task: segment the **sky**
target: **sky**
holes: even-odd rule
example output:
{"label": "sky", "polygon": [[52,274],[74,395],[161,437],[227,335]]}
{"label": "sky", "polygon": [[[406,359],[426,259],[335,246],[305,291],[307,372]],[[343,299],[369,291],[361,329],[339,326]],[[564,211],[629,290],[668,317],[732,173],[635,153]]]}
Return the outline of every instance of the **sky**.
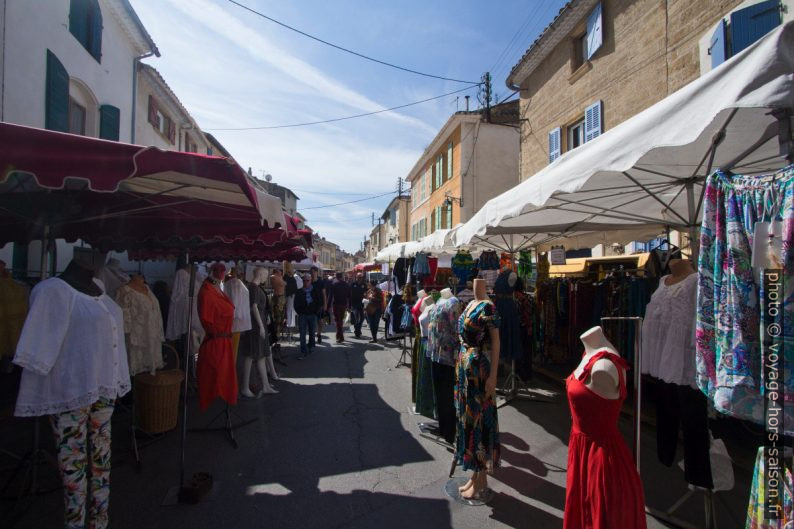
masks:
{"label": "sky", "polygon": [[[400,110],[328,124],[265,130],[220,130],[237,128],[274,126],[324,120],[381,110],[454,92],[468,86],[462,83],[425,77],[376,64],[299,35],[226,0],[130,0],[162,54],[145,61],[159,71],[204,132],[211,132],[240,164],[260,178],[269,173],[273,181],[291,189],[299,196],[298,208],[316,233],[354,253],[372,230],[371,214],[377,219],[396,193],[398,179],[405,177],[451,114],[465,108],[465,95],[470,95],[470,109],[478,108],[476,88]],[[470,0],[448,1],[316,0],[236,0],[243,5],[324,40],[383,61],[441,77],[477,82],[487,70],[491,72],[495,97],[500,100],[512,94],[505,84],[506,76],[532,42],[553,19],[566,0],[504,0],[496,4]]]}

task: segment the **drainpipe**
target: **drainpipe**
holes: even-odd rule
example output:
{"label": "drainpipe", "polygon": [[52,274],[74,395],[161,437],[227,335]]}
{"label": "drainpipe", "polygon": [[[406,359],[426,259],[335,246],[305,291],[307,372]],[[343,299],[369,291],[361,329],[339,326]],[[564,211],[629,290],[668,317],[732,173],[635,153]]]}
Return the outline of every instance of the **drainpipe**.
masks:
{"label": "drainpipe", "polygon": [[135,133],[136,119],[135,121],[137,102],[137,80],[138,64],[141,60],[155,55],[155,52],[152,51],[134,58],[132,65],[132,96],[131,119],[131,130],[130,143],[135,145]]}
{"label": "drainpipe", "polygon": [[7,19],[6,14],[7,0],[2,0],[2,43],[0,43],[0,47],[2,47],[2,69],[0,72],[0,121],[4,121],[4,99],[5,77],[5,55],[6,57],[5,49],[6,37],[5,39],[6,31],[6,21]]}

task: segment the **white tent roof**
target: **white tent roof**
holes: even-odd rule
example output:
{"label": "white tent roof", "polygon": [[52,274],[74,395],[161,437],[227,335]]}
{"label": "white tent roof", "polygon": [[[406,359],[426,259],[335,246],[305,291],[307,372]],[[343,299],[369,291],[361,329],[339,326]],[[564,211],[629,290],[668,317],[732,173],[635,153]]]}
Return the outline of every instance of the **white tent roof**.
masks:
{"label": "white tent roof", "polygon": [[573,232],[597,233],[611,230],[654,229],[660,232],[667,226],[679,229],[697,225],[705,179],[715,168],[751,175],[773,172],[787,163],[779,154],[778,120],[769,110],[794,108],[794,21],[774,31],[722,65],[659,102],[581,147],[569,152],[514,188],[488,201],[469,221],[456,231],[454,241],[458,245],[502,235],[535,233],[564,235]]}

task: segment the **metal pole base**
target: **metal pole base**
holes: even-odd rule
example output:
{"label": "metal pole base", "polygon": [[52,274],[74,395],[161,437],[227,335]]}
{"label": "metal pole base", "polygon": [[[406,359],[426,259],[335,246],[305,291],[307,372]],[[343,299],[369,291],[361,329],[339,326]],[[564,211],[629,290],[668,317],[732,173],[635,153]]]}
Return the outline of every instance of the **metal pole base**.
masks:
{"label": "metal pole base", "polygon": [[713,490],[697,488],[688,491],[680,498],[666,511],[662,511],[648,507],[646,507],[646,512],[655,518],[663,521],[681,529],[699,529],[699,526],[695,525],[675,516],[674,513],[678,509],[697,492],[700,491],[704,493],[705,529],[716,529],[716,523]]}
{"label": "metal pole base", "polygon": [[[227,433],[227,438],[234,449],[238,449],[239,446],[236,440],[234,433],[235,429],[241,428],[251,424],[257,422],[257,418],[247,420],[243,420],[235,413],[227,403],[226,409],[217,414],[210,422],[208,426],[203,428],[197,428],[189,429],[190,432],[201,432],[224,431]],[[226,420],[224,426],[216,427],[211,426],[220,416],[225,414]],[[232,413],[241,421],[236,424],[232,424]]]}
{"label": "metal pole base", "polygon": [[394,368],[404,367],[402,366],[409,367],[411,364],[407,360],[410,350],[407,345],[406,340],[407,337],[404,335],[402,339],[402,350],[400,358]]}
{"label": "metal pole base", "polygon": [[516,399],[520,399],[535,402],[550,403],[555,402],[555,398],[539,396],[530,392],[525,383],[515,371],[515,360],[511,360],[511,371],[506,380],[503,388],[499,390],[502,395],[496,398],[497,408],[501,408]]}

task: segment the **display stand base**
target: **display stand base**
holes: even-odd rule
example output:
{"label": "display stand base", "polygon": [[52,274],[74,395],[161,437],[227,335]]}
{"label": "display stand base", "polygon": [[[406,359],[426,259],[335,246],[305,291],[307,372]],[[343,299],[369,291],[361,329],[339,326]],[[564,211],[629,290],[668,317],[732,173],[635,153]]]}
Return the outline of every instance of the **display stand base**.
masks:
{"label": "display stand base", "polygon": [[458,503],[470,506],[481,506],[486,504],[494,498],[494,492],[492,489],[488,488],[483,491],[477,499],[467,499],[462,497],[458,489],[467,482],[469,478],[464,476],[465,477],[455,477],[448,480],[444,487],[444,489],[447,495]]}
{"label": "display stand base", "polygon": [[[257,422],[258,418],[244,420],[235,413],[227,403],[225,410],[224,410],[219,413],[212,419],[207,427],[189,429],[190,432],[201,432],[224,431],[227,433],[227,437],[234,450],[239,447],[234,434],[235,430]],[[225,425],[220,427],[214,427],[212,426],[224,413],[226,417]],[[232,415],[235,415],[239,422],[236,424],[232,424]]]}
{"label": "display stand base", "polygon": [[673,513],[677,510],[688,500],[699,491],[704,493],[705,526],[702,526],[706,529],[716,529],[717,526],[715,517],[714,494],[712,490],[697,487],[688,491],[680,498],[668,509],[664,511],[646,507],[646,512],[655,518],[682,529],[699,529],[701,526],[696,525],[675,516]]}
{"label": "display stand base", "polygon": [[498,391],[502,394],[496,398],[497,408],[503,407],[513,400],[518,399],[535,402],[544,403],[551,403],[556,401],[554,393],[542,390],[528,388],[525,382],[515,371],[515,360],[511,361],[511,371],[506,380],[503,388]]}
{"label": "display stand base", "polygon": [[407,408],[410,415],[418,415],[420,414],[416,411],[415,406],[412,405]]}
{"label": "display stand base", "polygon": [[404,367],[410,367],[411,363],[407,361],[410,354],[410,349],[407,344],[407,337],[403,335],[402,340],[402,348],[401,355],[395,367],[395,368]]}
{"label": "display stand base", "polygon": [[214,482],[209,492],[205,495],[195,504],[181,503],[179,501],[179,492],[181,488],[180,485],[170,486],[161,504],[162,506],[183,505],[192,505],[204,503],[212,501],[215,499],[222,485],[222,482]]}
{"label": "display stand base", "polygon": [[[5,499],[14,499],[18,502],[28,496],[35,496],[48,494],[62,488],[60,482],[57,486],[45,488],[40,485],[38,475],[41,466],[51,466],[56,472],[60,472],[58,462],[55,456],[41,447],[41,417],[34,417],[34,430],[31,450],[21,456],[4,450],[5,453],[19,462],[0,492]],[[21,484],[16,494],[7,494],[11,485],[21,475]]]}

